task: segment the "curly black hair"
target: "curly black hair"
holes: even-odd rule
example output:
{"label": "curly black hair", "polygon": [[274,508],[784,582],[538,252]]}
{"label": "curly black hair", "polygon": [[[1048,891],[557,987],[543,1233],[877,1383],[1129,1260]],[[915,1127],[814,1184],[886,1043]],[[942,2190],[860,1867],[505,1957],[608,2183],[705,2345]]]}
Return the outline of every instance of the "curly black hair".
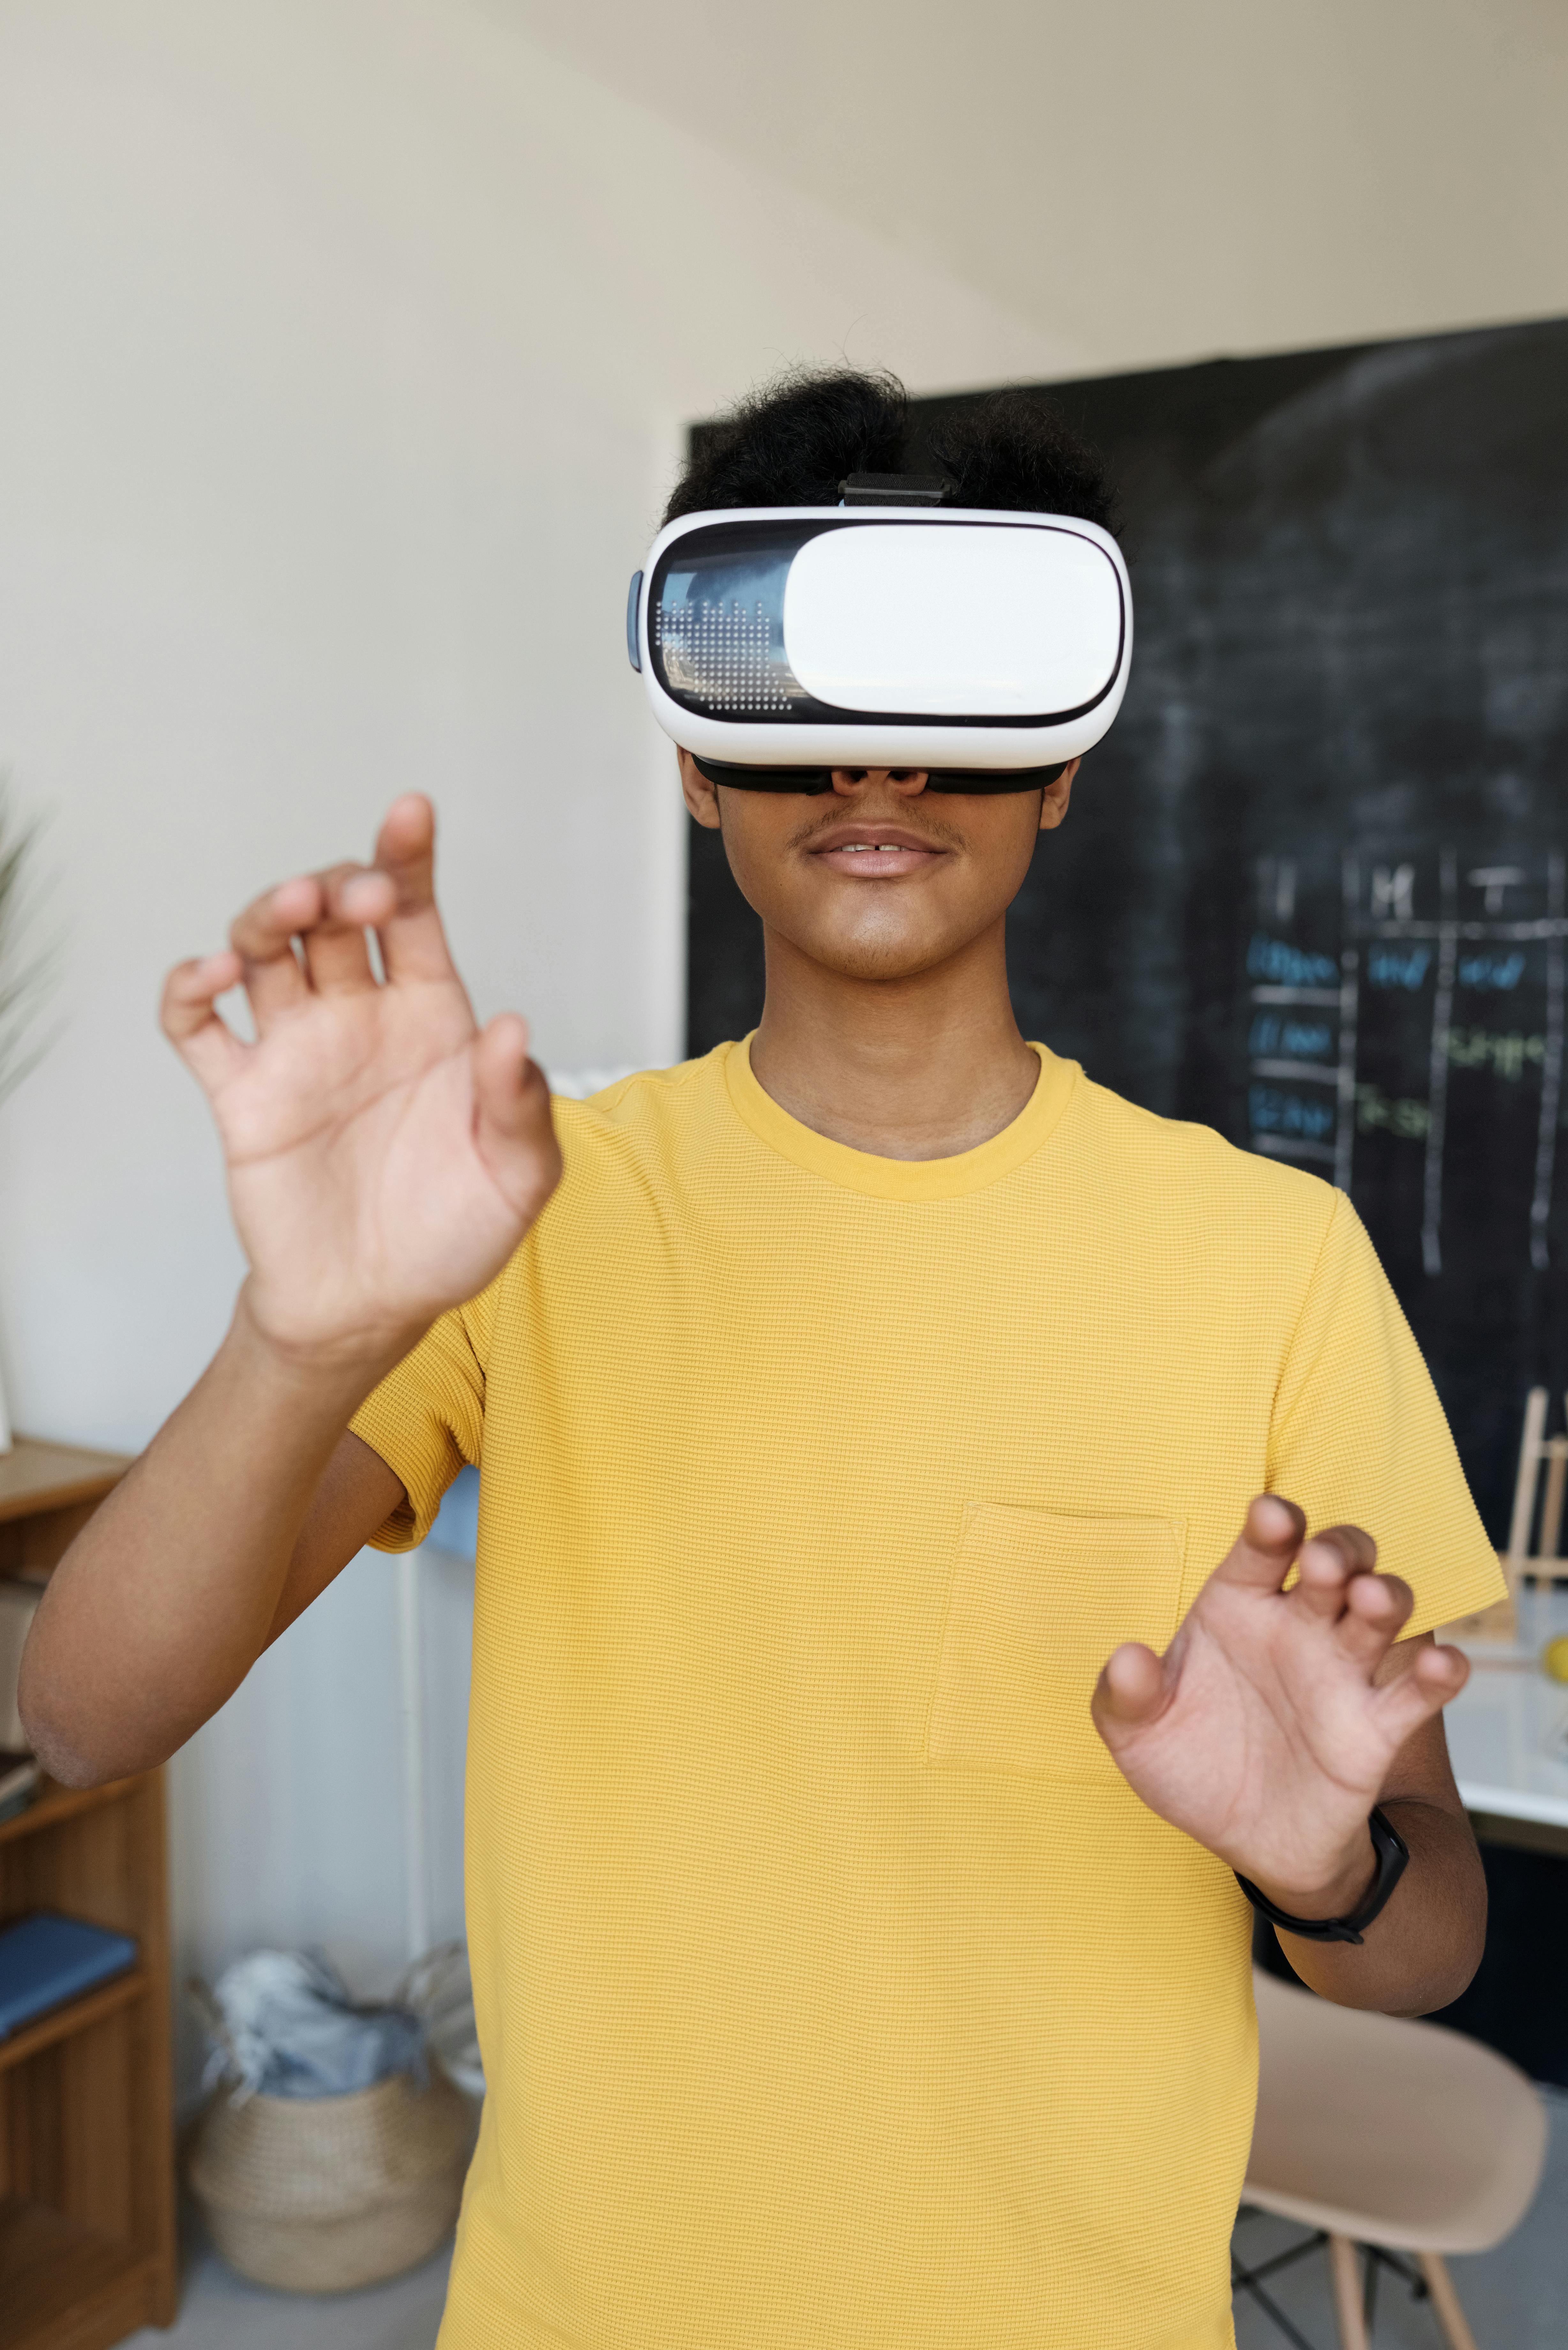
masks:
{"label": "curly black hair", "polygon": [[[694,450],[665,509],[663,520],[725,507],[837,504],[840,482],[852,473],[896,473],[909,469],[909,396],[891,372],[841,369],[788,371],[751,391],[721,419],[699,431]],[[920,454],[957,484],[953,504],[968,507],[1065,514],[1116,530],[1118,521],[1115,491],[1097,454],[1076,438],[1043,395],[1010,388],[978,397],[942,418]]]}

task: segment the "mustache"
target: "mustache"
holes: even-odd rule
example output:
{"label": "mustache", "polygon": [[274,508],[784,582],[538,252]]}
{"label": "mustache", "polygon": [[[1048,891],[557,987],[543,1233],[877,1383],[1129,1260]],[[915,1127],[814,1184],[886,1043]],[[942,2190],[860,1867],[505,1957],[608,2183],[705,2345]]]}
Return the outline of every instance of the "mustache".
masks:
{"label": "mustache", "polygon": [[912,807],[901,805],[867,810],[839,806],[826,815],[806,820],[791,835],[787,845],[791,850],[805,848],[849,822],[870,828],[884,823],[889,827],[919,835],[935,847],[961,850],[967,848],[967,838],[959,827],[916,815]]}

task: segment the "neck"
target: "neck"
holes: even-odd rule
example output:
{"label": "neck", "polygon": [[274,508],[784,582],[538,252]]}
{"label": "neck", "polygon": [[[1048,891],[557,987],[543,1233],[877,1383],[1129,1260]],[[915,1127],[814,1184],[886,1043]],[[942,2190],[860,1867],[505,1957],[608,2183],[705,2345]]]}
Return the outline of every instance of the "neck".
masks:
{"label": "neck", "polygon": [[751,1047],[752,1070],[763,1089],[789,1114],[825,1137],[876,1156],[904,1159],[943,1159],[978,1147],[1012,1123],[1027,1103],[1039,1075],[1039,1061],[1018,1030],[1007,988],[1002,922],[935,969],[896,980],[848,978],[815,962],[771,931],[766,935],[766,993],[763,1014]]}

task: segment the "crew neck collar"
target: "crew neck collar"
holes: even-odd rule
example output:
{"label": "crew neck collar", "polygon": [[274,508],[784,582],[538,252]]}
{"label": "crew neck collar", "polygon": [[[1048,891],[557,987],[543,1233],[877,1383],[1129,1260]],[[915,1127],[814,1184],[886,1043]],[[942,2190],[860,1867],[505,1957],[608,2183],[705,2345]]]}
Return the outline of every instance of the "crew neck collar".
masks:
{"label": "crew neck collar", "polygon": [[918,1160],[891,1159],[863,1152],[820,1134],[790,1115],[764,1091],[753,1070],[749,1053],[754,1031],[724,1047],[724,1074],[731,1101],[743,1122],[763,1143],[797,1166],[842,1187],[888,1201],[924,1201],[956,1198],[976,1192],[1014,1170],[1047,1139],[1057,1125],[1081,1073],[1078,1063],[1058,1058],[1038,1042],[1030,1043],[1041,1064],[1040,1076],[1027,1103],[1008,1127],[972,1149],[949,1157]]}

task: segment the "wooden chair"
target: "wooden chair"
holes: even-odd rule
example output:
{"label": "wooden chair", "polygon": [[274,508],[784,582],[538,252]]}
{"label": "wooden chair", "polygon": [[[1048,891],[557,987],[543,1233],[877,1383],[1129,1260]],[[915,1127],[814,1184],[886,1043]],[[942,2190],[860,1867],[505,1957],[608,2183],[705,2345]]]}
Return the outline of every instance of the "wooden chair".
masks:
{"label": "wooden chair", "polygon": [[[1528,2210],[1539,2182],[1548,2135],[1542,2103],[1526,2076],[1494,2052],[1445,2027],[1345,2008],[1257,1970],[1254,1977],[1260,2032],[1261,2097],[1242,2202],[1321,2232],[1309,2244],[1326,2240],[1341,2350],[1368,2350],[1367,2307],[1378,2257],[1409,2253],[1451,2350],[1478,2350],[1446,2265],[1446,2255],[1488,2250],[1508,2235]],[[1366,2284],[1359,2272],[1358,2250],[1368,2255]]]}
{"label": "wooden chair", "polygon": [[[1551,1582],[1568,1574],[1568,1560],[1560,1555],[1565,1500],[1568,1496],[1568,1432],[1547,1438],[1544,1432],[1550,1400],[1547,1388],[1538,1386],[1528,1392],[1507,1548],[1498,1555],[1507,1588],[1507,1597],[1484,1612],[1444,1628],[1440,1637],[1471,1646],[1512,1645],[1520,1639],[1519,1595],[1522,1580]],[[1540,1500],[1539,1531],[1534,1550],[1531,1549],[1532,1535]]]}

